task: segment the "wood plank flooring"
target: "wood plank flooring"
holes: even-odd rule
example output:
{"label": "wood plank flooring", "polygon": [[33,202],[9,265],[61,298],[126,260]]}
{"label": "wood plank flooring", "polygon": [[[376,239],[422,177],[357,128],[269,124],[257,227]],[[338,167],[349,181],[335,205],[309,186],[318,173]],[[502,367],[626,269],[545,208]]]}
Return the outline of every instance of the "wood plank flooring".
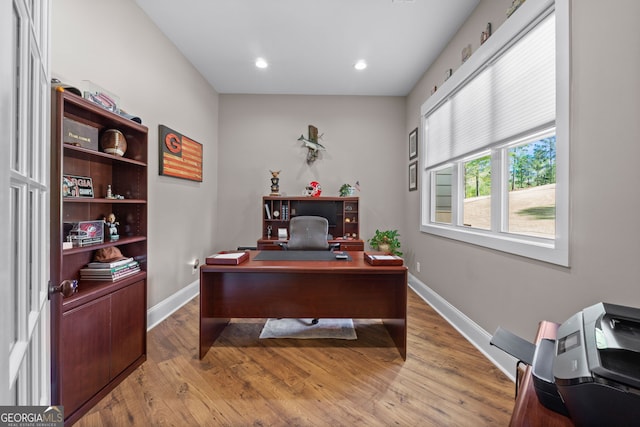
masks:
{"label": "wood plank flooring", "polygon": [[395,426],[507,426],[513,406],[514,384],[415,293],[409,289],[408,316],[408,360],[403,361],[384,327],[378,320],[354,320],[358,340],[316,340],[258,339],[265,319],[233,319],[202,361],[198,359],[199,302],[197,297],[148,333],[148,360],[74,425],[79,426]]}

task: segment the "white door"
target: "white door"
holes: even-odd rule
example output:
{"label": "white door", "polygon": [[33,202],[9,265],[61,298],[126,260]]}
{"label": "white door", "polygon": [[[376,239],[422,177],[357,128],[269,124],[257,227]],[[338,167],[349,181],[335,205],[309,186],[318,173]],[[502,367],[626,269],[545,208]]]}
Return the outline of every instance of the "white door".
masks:
{"label": "white door", "polygon": [[50,74],[49,43],[50,0],[1,0],[0,8],[0,206],[2,210],[0,230],[0,344],[0,405],[50,405],[50,361],[48,282],[49,278],[49,198],[48,189],[50,157],[50,92],[49,88]]}

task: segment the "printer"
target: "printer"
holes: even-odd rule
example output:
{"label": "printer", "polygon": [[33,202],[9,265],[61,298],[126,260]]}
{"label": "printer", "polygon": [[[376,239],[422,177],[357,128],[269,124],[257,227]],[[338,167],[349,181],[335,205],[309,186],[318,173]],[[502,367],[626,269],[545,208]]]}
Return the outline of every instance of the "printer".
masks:
{"label": "printer", "polygon": [[584,309],[571,317],[560,326],[557,333],[555,357],[553,361],[553,376],[559,393],[574,423],[579,426],[628,426],[640,424],[640,309],[605,303],[600,303]]}
{"label": "printer", "polygon": [[540,403],[546,407],[569,417],[578,426],[640,426],[640,309],[605,303],[598,303],[573,315],[558,327],[556,340],[542,340],[537,346],[499,327],[490,343],[517,357],[523,362],[532,366],[533,385]]}

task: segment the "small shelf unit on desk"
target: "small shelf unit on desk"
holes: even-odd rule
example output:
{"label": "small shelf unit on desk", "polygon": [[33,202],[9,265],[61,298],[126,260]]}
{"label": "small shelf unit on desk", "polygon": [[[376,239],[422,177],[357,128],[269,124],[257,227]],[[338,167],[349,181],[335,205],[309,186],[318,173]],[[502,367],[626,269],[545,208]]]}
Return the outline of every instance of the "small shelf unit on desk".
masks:
{"label": "small shelf unit on desk", "polygon": [[276,249],[265,247],[269,245],[277,245],[278,237],[278,229],[286,229],[288,237],[290,220],[294,217],[308,215],[326,217],[329,223],[329,233],[333,238],[332,242],[341,242],[341,250],[364,250],[364,243],[360,240],[359,227],[359,197],[294,197],[264,196],[260,207],[262,218],[262,235],[258,242],[258,249]]}

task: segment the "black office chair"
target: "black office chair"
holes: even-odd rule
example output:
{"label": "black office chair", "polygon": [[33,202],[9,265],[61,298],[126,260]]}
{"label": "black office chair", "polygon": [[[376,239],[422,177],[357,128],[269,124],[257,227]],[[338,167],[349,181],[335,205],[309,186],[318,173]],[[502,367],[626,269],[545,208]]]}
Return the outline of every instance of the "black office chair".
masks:
{"label": "black office chair", "polygon": [[[281,243],[282,248],[286,250],[329,250],[333,251],[340,244],[330,244],[328,241],[329,237],[328,230],[328,221],[326,218],[317,216],[299,216],[291,218],[289,225],[289,239],[287,243]],[[317,324],[319,319],[314,318],[311,324]]]}

